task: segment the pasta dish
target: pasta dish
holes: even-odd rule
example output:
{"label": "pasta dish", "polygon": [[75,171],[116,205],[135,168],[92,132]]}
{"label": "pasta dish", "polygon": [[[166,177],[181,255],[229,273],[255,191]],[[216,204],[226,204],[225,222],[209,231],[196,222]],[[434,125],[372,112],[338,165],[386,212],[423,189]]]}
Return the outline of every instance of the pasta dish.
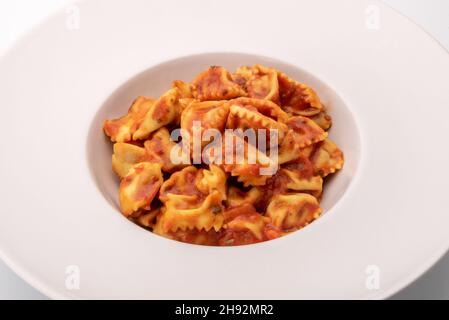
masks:
{"label": "pasta dish", "polygon": [[320,205],[325,179],[343,167],[344,160],[343,153],[327,136],[333,120],[312,88],[289,77],[281,71],[260,65],[240,67],[233,73],[220,66],[212,66],[200,73],[191,83],[175,80],[170,88],[157,99],[142,96],[137,97],[123,117],[104,121],[103,130],[113,143],[112,168],[120,179],[118,194],[121,212],[127,218],[156,234],[175,240],[199,245],[230,246],[251,244],[278,238],[307,226],[323,213]]}

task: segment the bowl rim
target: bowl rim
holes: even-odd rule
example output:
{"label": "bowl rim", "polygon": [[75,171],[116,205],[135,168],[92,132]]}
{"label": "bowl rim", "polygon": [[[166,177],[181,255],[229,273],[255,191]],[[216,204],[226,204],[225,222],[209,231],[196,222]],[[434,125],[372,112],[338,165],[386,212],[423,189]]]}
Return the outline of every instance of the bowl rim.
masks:
{"label": "bowl rim", "polygon": [[[395,283],[389,286],[389,289],[384,289],[378,295],[374,295],[374,299],[387,298],[405,287],[415,280],[438,261],[449,249],[449,239],[445,239],[447,241],[434,251],[427,260],[423,261],[419,266],[415,266],[414,271],[408,274],[401,279],[396,279]],[[39,279],[33,276],[31,272],[18,262],[10,258],[4,247],[0,244],[0,256],[5,263],[15,272],[26,281],[39,290],[50,297],[61,299],[70,297],[69,295],[65,295],[49,287]],[[382,2],[382,5],[388,7],[401,16],[405,18],[427,34],[443,48],[446,53],[449,53],[446,48],[445,48],[421,27],[399,12],[390,6]],[[20,42],[26,41],[30,37],[32,37],[39,28],[40,25],[31,30],[25,35],[21,37]],[[360,171],[365,159],[365,152],[363,152],[363,143],[361,143],[362,149],[358,171]],[[0,60],[9,54],[18,42],[16,42],[0,56]],[[354,187],[356,180],[353,180],[348,189],[343,196],[345,197]],[[62,11],[61,9],[58,13],[56,13],[51,17],[54,17]],[[42,22],[42,24],[46,23],[49,18]],[[359,131],[362,136],[364,131]],[[76,1],[80,3],[85,1]],[[335,205],[339,205],[340,201]]]}

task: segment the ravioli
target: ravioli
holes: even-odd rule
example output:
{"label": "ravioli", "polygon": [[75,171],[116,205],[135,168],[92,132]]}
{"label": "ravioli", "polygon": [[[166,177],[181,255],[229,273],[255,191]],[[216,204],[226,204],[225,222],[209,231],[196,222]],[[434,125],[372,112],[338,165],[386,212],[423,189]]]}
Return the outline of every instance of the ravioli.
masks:
{"label": "ravioli", "polygon": [[327,139],[319,143],[314,146],[312,153],[310,157],[313,164],[316,172],[323,177],[325,177],[332,173],[334,173],[342,168],[344,163],[344,159],[343,152],[338,148],[336,144],[329,139]]}
{"label": "ravioli", "polygon": [[249,97],[254,98],[267,100],[279,104],[280,100],[279,93],[279,84],[277,76],[277,72],[275,69],[269,68],[260,65],[256,65],[252,67],[242,67],[238,69],[235,74],[238,83],[242,84],[245,88]]}
{"label": "ravioli", "polygon": [[103,127],[105,134],[110,137],[112,142],[128,142],[132,140],[133,135],[143,121],[145,116],[148,111],[154,104],[154,100],[141,96],[136,99],[133,103],[129,109],[127,114],[120,118],[113,120],[106,120]]}
{"label": "ravioli", "polygon": [[287,130],[287,126],[283,123],[278,122],[268,117],[261,114],[254,108],[248,106],[242,107],[231,103],[229,110],[229,115],[226,123],[226,127],[232,129],[240,129],[243,131],[250,129],[258,130],[262,129],[266,131],[266,135],[269,134],[270,130],[277,133],[278,140],[282,141]]}
{"label": "ravioli", "polygon": [[180,99],[192,99],[193,97],[193,89],[192,85],[183,81],[179,80],[176,80],[172,82],[172,88],[173,88],[178,90]]}
{"label": "ravioli", "polygon": [[170,138],[170,134],[167,128],[163,127],[152,134],[150,139],[144,142],[144,148],[146,153],[146,157],[147,161],[160,164],[163,171],[170,173],[182,168],[184,166],[181,164],[174,164],[171,160],[171,150],[175,147],[176,143]]}
{"label": "ravioli", "polygon": [[315,115],[309,116],[310,119],[314,121],[317,125],[321,127],[323,130],[328,131],[332,125],[332,117],[327,113],[328,112],[324,110],[319,113]]}
{"label": "ravioli", "polygon": [[[206,101],[202,102],[192,102],[183,112],[181,116],[181,127],[189,136],[189,141],[190,149],[193,153],[194,147],[193,143],[194,139],[194,131],[195,129],[201,138],[205,130],[209,129],[213,129],[217,130],[221,133],[223,133],[225,128],[229,112],[229,105],[224,101]],[[200,149],[206,145],[208,141],[202,141]]]}
{"label": "ravioli", "polygon": [[272,199],[267,209],[267,217],[270,217],[273,225],[279,228],[284,232],[290,232],[295,231],[304,227],[319,217],[322,211],[316,198],[308,194],[302,193],[296,193],[298,194],[277,195]]}
{"label": "ravioli", "polygon": [[223,143],[223,150],[222,155],[224,159],[220,160],[225,171],[229,173],[245,186],[255,186],[264,185],[269,177],[276,173],[278,165],[274,160],[260,150],[255,146],[247,142],[241,137],[237,135],[230,135],[231,139],[226,139]]}
{"label": "ravioli", "polygon": [[312,120],[301,116],[295,116],[289,118],[287,121],[288,131],[285,138],[281,144],[279,154],[279,163],[285,163],[298,158],[301,149],[317,143],[326,139],[328,135],[321,127]]}
{"label": "ravioli", "polygon": [[137,129],[133,135],[133,140],[142,140],[148,138],[151,133],[162,127],[173,123],[179,122],[180,112],[179,100],[181,96],[181,91],[177,88],[172,88],[165,93],[156,101],[151,106],[146,113]]}
{"label": "ravioli", "polygon": [[261,190],[256,187],[252,187],[247,190],[245,190],[236,186],[230,186],[228,189],[227,201],[226,202],[228,208],[236,207],[248,204],[254,205],[257,201],[263,197]]}
{"label": "ravioli", "polygon": [[128,173],[134,164],[147,161],[147,153],[145,149],[136,145],[128,143],[115,143],[113,148],[112,163],[112,169],[119,177],[124,178]]}
{"label": "ravioli", "polygon": [[125,177],[133,165],[142,162],[160,163],[162,171],[167,172],[172,172],[183,167],[183,165],[172,163],[170,156],[172,148],[176,145],[170,138],[170,132],[164,127],[163,127],[152,134],[150,139],[144,142],[144,147],[129,143],[118,143],[114,144],[114,153],[112,157],[112,167],[114,172],[121,178]]}
{"label": "ravioli", "polygon": [[269,203],[275,196],[294,192],[310,194],[319,199],[322,193],[323,185],[323,178],[315,172],[315,169],[312,162],[306,157],[300,157],[294,161],[286,164],[281,165],[279,171],[274,176],[267,180],[265,185],[257,187],[258,191],[263,195],[255,205],[260,211],[265,211]]}
{"label": "ravioli", "polygon": [[160,208],[157,208],[153,210],[143,210],[139,212],[137,216],[133,217],[133,221],[143,227],[148,229],[152,229],[154,227],[156,220],[160,213]]}
{"label": "ravioli", "polygon": [[314,90],[306,84],[300,83],[290,78],[285,73],[278,72],[278,76],[280,97],[280,102],[282,109],[291,115],[312,116],[320,113],[324,108],[318,96]]}
{"label": "ravioli", "polygon": [[209,170],[203,169],[198,169],[193,166],[187,167],[180,171],[175,173],[167,180],[163,183],[160,193],[160,199],[164,205],[162,215],[160,228],[164,231],[172,231],[192,229],[204,230],[208,231],[213,228],[219,231],[222,223],[223,201],[226,200],[226,177],[224,171],[217,166],[211,165]]}
{"label": "ravioli", "polygon": [[123,117],[104,121],[103,131],[113,144],[112,169],[120,180],[118,192],[120,211],[128,219],[149,231],[168,239],[197,245],[214,246],[232,246],[249,245],[278,238],[303,228],[321,216],[320,201],[324,196],[328,177],[344,167],[344,152],[328,137],[332,135],[332,117],[312,87],[291,78],[280,70],[257,64],[252,66],[243,66],[231,72],[220,66],[212,66],[200,73],[190,82],[175,79],[169,89],[156,99],[141,96],[136,99]]}
{"label": "ravioli", "polygon": [[260,242],[274,239],[280,237],[282,234],[281,230],[275,226],[271,224],[271,219],[260,214],[256,211],[252,205],[247,204],[237,207],[232,208],[224,212],[225,223],[222,231],[219,236],[218,243],[222,246],[231,246],[246,245]]}
{"label": "ravioli", "polygon": [[246,95],[245,91],[237,83],[233,82],[231,75],[225,68],[218,66],[211,66],[211,67],[197,76],[192,82],[193,88],[193,97],[201,101],[210,100],[226,100]]}
{"label": "ravioli", "polygon": [[151,209],[151,203],[156,196],[162,184],[163,180],[160,164],[145,162],[139,163],[132,166],[128,173],[122,180],[120,184],[119,195],[121,211],[125,216],[129,216],[142,209],[148,210]]}
{"label": "ravioli", "polygon": [[275,103],[269,100],[259,99],[254,98],[240,97],[242,98],[237,98],[229,101],[231,104],[247,108],[247,109],[251,109],[258,112],[263,115],[282,123],[286,122],[289,117],[287,113],[283,111],[281,107]]}

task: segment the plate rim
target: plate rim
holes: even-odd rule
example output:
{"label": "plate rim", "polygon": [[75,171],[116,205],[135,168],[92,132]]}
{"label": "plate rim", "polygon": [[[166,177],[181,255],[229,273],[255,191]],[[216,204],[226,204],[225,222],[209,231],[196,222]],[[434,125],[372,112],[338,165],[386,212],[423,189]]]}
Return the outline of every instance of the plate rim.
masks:
{"label": "plate rim", "polygon": [[[431,258],[422,262],[419,266],[415,267],[413,272],[409,273],[400,279],[399,278],[391,285],[386,289],[381,290],[378,294],[373,295],[374,299],[387,299],[404,289],[426,273],[430,269],[449,251],[449,236],[444,243],[431,254]],[[48,285],[30,272],[27,267],[22,265],[11,257],[0,242],[0,257],[11,270],[33,287],[48,297],[54,299],[69,299],[73,298],[69,293],[64,294]],[[65,10],[61,8],[48,15],[20,36],[15,39],[8,47],[4,49],[0,55],[0,62],[6,56],[21,43],[33,36],[40,27],[63,12]],[[373,0],[391,10],[411,23],[423,32],[447,54],[449,55],[449,50],[435,37],[424,28],[409,17],[392,6],[386,3],[382,0]],[[353,188],[356,182],[354,179],[350,184],[343,197],[345,197]],[[362,148],[358,171],[362,170],[360,167],[364,162],[363,142]],[[71,2],[74,4],[87,2],[87,0],[77,0]],[[309,72],[306,68],[304,71]],[[172,60],[171,56],[168,60]],[[336,206],[341,202],[339,201]]]}

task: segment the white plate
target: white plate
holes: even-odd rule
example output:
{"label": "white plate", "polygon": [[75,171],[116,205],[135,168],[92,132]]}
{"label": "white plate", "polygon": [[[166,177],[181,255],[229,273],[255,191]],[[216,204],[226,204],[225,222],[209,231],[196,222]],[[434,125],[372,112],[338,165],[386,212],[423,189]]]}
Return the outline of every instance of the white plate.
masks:
{"label": "white plate", "polygon": [[[54,16],[25,38],[0,60],[0,101],[2,110],[0,171],[1,179],[0,251],[2,257],[19,275],[48,296],[58,298],[385,298],[407,285],[437,261],[449,247],[447,200],[449,150],[445,148],[448,129],[448,110],[449,56],[439,45],[415,25],[382,4],[371,1],[350,0],[338,1],[111,1],[102,0],[79,3],[80,29],[76,29],[76,8]],[[108,149],[99,127],[100,118],[121,113],[136,94],[157,94],[175,78],[187,78],[204,64],[221,64],[231,67],[253,61],[272,64],[315,86],[328,104],[335,119],[332,137],[342,146],[347,160],[345,168],[332,182],[325,198],[326,214],[308,227],[287,237],[262,244],[233,248],[201,247],[174,242],[156,236],[126,221],[116,210],[115,184],[106,162]],[[70,281],[74,266],[79,267],[80,289],[71,290]],[[378,271],[379,287],[373,289],[371,281]]]}

